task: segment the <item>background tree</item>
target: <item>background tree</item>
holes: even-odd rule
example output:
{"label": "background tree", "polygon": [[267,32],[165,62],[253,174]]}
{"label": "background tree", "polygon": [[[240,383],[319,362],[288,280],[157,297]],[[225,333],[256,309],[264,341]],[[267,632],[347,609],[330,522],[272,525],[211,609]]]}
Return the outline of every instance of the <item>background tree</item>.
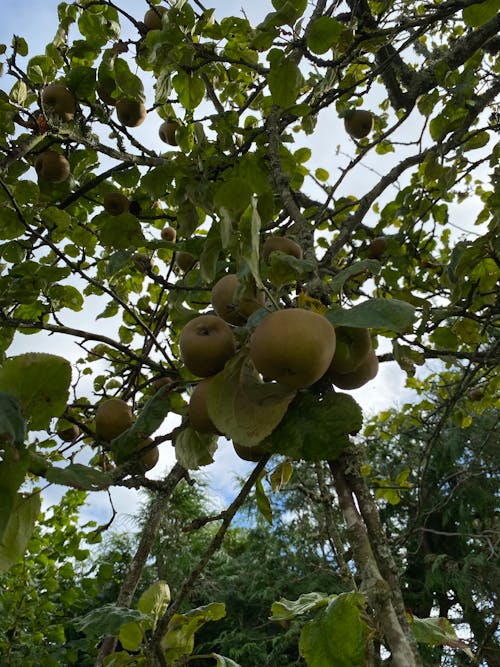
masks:
{"label": "background tree", "polygon": [[[311,509],[345,581],[354,578],[347,590],[316,591],[272,604],[273,620],[300,623],[299,653],[308,665],[391,663],[403,667],[422,665],[418,642],[468,648],[455,637],[449,621],[422,621],[416,612],[449,611],[440,582],[432,583],[418,537],[452,532],[459,563],[469,545],[431,487],[454,458],[469,453],[459,430],[471,427],[478,412],[484,421],[498,391],[498,172],[497,51],[500,22],[497,0],[451,2],[429,5],[361,0],[339,3],[274,0],[267,14],[252,25],[246,15],[219,19],[199,2],[146,3],[137,17],[108,0],[87,0],[58,6],[59,29],[43,55],[28,56],[28,41],[18,36],[3,48],[2,66],[15,83],[0,95],[0,355],[0,566],[6,571],[24,554],[41,504],[34,478],[96,492],[114,485],[148,489],[155,495],[116,599],[80,618],[76,628],[100,644],[96,664],[183,664],[193,652],[195,631],[227,613],[218,600],[187,611],[185,606],[241,506],[254,488],[257,507],[268,521],[273,513],[265,489],[280,492],[293,475],[293,461],[304,460],[313,473],[309,495],[320,500]],[[415,368],[439,359],[437,423],[423,456],[415,455],[418,496],[416,532],[402,538],[406,549],[415,548],[419,558],[402,560],[425,581],[424,597],[400,583],[399,523],[388,514],[385,528],[367,480],[368,461],[353,437],[362,428],[362,407],[341,389],[355,388],[373,378],[380,363],[397,362],[418,394],[425,386]],[[214,519],[208,544],[172,593],[162,579],[142,591],[137,588],[177,485],[189,477],[188,470],[211,464],[219,432],[260,458],[232,503]],[[495,664],[490,598],[479,601],[458,587],[454,594],[470,624],[481,655]],[[73,368],[65,358],[47,353],[7,356],[17,334],[42,334],[76,341],[82,351]],[[338,131],[338,175],[315,163],[312,146],[324,122]],[[146,478],[165,442],[174,443],[177,461],[162,481]],[[450,449],[431,472],[427,461],[450,419]],[[226,274],[234,274],[238,285],[221,305],[211,291]],[[339,371],[332,326],[354,364]],[[370,329],[363,357],[345,329]],[[413,454],[413,443],[402,434],[389,452],[393,463],[402,444]],[[157,120],[157,144],[142,131]],[[471,200],[476,204],[465,224],[462,213]],[[436,548],[450,564],[449,543]],[[209,652],[204,659],[229,664],[218,654]],[[175,427],[161,427],[168,415],[176,415]],[[396,487],[406,486],[406,472],[395,478]],[[420,426],[429,406],[420,402]],[[461,367],[458,381],[447,366]],[[340,516],[346,533],[333,529]]]}

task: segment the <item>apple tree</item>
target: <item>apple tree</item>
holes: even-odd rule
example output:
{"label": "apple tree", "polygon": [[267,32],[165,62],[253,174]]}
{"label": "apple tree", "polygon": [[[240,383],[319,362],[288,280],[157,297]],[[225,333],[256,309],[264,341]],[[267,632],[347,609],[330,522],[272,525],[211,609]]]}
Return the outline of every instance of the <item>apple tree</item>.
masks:
{"label": "apple tree", "polygon": [[[316,483],[330,527],[340,521],[349,547],[332,566],[348,572],[351,585],[341,593],[311,591],[293,600],[276,600],[271,612],[275,622],[302,624],[298,648],[306,665],[423,665],[418,643],[463,647],[447,619],[420,619],[400,582],[401,568],[412,564],[398,553],[379,511],[378,500],[369,488],[372,453],[369,429],[364,436],[362,395],[345,393],[373,381],[380,367],[396,364],[409,389],[422,395],[430,367],[444,380],[435,396],[461,430],[471,427],[477,415],[491,408],[498,392],[499,197],[498,192],[498,0],[423,3],[365,0],[275,0],[228,17],[196,0],[129,5],[119,0],[85,0],[59,3],[57,32],[42,54],[29,53],[30,36],[15,35],[0,51],[6,86],[0,95],[0,567],[6,571],[22,558],[38,518],[41,488],[52,483],[93,493],[118,486],[149,489],[155,499],[116,599],[79,618],[80,632],[95,639],[97,665],[186,665],[195,649],[195,630],[227,613],[218,600],[190,609],[188,596],[221,544],[239,508],[251,494],[266,520],[273,521],[270,498],[287,485],[299,461],[318,471]],[[234,500],[219,516],[199,519],[199,527],[214,521],[213,538],[174,591],[163,578],[141,590],[141,575],[176,487],[194,470],[211,464],[217,448],[231,446],[255,464]],[[171,445],[177,460],[162,480],[145,475]],[[203,659],[221,666],[237,663],[214,652]],[[67,340],[78,347],[78,355],[57,354]],[[408,476],[398,476],[394,485],[404,490]],[[397,468],[399,453],[390,449],[388,456]]]}

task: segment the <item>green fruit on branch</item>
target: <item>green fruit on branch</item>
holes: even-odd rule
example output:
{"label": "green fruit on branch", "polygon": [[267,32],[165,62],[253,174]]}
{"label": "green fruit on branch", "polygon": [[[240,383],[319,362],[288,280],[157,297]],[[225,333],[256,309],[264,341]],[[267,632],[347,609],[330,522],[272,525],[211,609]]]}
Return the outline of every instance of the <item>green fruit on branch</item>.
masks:
{"label": "green fruit on branch", "polygon": [[194,389],[190,398],[188,409],[188,414],[191,427],[197,431],[203,433],[208,433],[220,435],[220,433],[217,429],[209,416],[207,404],[207,396],[212,377],[208,377],[198,382]]}
{"label": "green fruit on branch", "polygon": [[243,293],[239,299],[235,300],[235,293],[239,284],[238,278],[236,274],[227,274],[220,279],[214,286],[211,293],[211,302],[216,313],[227,322],[233,325],[243,325],[251,314],[260,308],[264,305],[264,294],[255,288],[252,292],[250,288]]}
{"label": "green fruit on branch", "polygon": [[121,193],[115,192],[105,193],[103,200],[103,206],[107,213],[114,216],[124,213],[129,211],[129,200],[126,196]]}
{"label": "green fruit on branch", "polygon": [[367,359],[372,349],[372,343],[369,330],[365,328],[360,328],[343,326],[335,327],[336,337],[336,349],[331,363],[327,373],[342,374],[353,372]]}
{"label": "green fruit on branch", "polygon": [[267,379],[275,380],[294,389],[307,388],[322,377],[330,365],[335,351],[336,339],[334,328],[326,318],[309,310],[295,308],[291,309],[276,311],[267,316],[257,327],[251,337],[250,344],[250,356],[257,370]]}
{"label": "green fruit on branch", "polygon": [[148,30],[158,30],[162,28],[162,16],[166,13],[167,9],[161,6],[157,6],[153,9],[149,9],[144,16],[143,22]]}
{"label": "green fruit on branch", "polygon": [[56,114],[64,121],[69,121],[73,119],[76,108],[76,102],[74,94],[66,87],[61,84],[50,84],[43,89],[41,97],[44,108],[49,110]]}
{"label": "green fruit on branch", "polygon": [[264,262],[268,263],[270,254],[275,251],[279,251],[285,254],[293,256],[298,259],[302,259],[303,253],[301,246],[291,239],[287,237],[277,236],[270,236],[265,241],[262,248],[262,257]]}
{"label": "green fruit on branch", "polygon": [[386,237],[378,237],[372,240],[367,250],[367,257],[371,259],[377,259],[381,257],[386,250],[388,245]]}
{"label": "green fruit on branch", "polygon": [[176,230],[172,227],[168,226],[164,228],[163,228],[161,232],[161,236],[162,240],[167,241],[173,243],[176,241]]}
{"label": "green fruit on branch", "polygon": [[193,319],[182,329],[179,339],[179,345],[182,359],[187,369],[194,375],[201,377],[208,377],[216,374],[224,368],[225,364],[236,352],[236,344],[232,330],[224,320],[214,315],[203,315]]}
{"label": "green fruit on branch", "polygon": [[188,252],[182,251],[177,251],[175,254],[175,263],[182,272],[186,272],[192,268],[196,264],[197,260],[194,255]]}
{"label": "green fruit on branch", "polygon": [[100,403],[96,411],[95,420],[95,429],[97,439],[109,442],[120,435],[133,425],[133,417],[131,409],[127,403],[121,399],[115,398],[111,398]]}
{"label": "green fruit on branch", "polygon": [[248,446],[244,446],[237,443],[233,442],[233,447],[238,457],[246,461],[254,462],[258,462],[265,455],[269,455],[269,451],[264,447],[260,445]]}
{"label": "green fruit on branch", "polygon": [[131,99],[123,98],[116,101],[116,111],[118,120],[126,127],[137,127],[143,123],[146,117],[147,113],[145,105],[142,101]]}
{"label": "green fruit on branch", "polygon": [[75,440],[79,437],[80,433],[80,428],[75,424],[71,424],[65,420],[62,420],[56,427],[56,432],[59,438],[65,442],[71,442]]}
{"label": "green fruit on branch", "polygon": [[373,115],[370,111],[359,109],[354,109],[347,112],[347,113],[344,119],[344,125],[348,134],[354,138],[361,139],[369,135],[373,128],[374,119]]}
{"label": "green fruit on branch", "polygon": [[172,121],[166,121],[162,123],[159,129],[159,135],[161,140],[166,143],[172,146],[178,146],[178,143],[176,139],[176,131],[179,126],[179,123],[171,120]]}
{"label": "green fruit on branch", "polygon": [[366,360],[359,365],[354,371],[345,374],[337,373],[330,373],[329,376],[335,386],[341,389],[349,390],[356,389],[361,387],[371,380],[375,378],[378,372],[379,366],[378,358],[372,349]]}
{"label": "green fruit on branch", "polygon": [[42,153],[36,158],[34,166],[40,180],[55,184],[61,183],[67,180],[70,174],[70,166],[68,161],[64,155],[51,150],[47,150]]}

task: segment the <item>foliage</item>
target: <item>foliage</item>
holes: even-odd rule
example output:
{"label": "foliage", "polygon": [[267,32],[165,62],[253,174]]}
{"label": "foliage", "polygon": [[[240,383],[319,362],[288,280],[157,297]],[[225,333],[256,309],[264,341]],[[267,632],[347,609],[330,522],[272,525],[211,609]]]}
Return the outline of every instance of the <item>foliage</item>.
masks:
{"label": "foliage", "polygon": [[[286,488],[299,469],[312,505],[296,516],[325,530],[322,543],[306,532],[295,536],[313,563],[329,544],[328,566],[347,590],[325,590],[326,607],[300,629],[297,648],[309,666],[358,664],[387,650],[394,666],[419,667],[428,654],[418,650],[411,619],[435,660],[446,660],[452,609],[458,605],[470,626],[478,652],[495,665],[493,598],[486,572],[496,549],[489,549],[496,478],[489,445],[498,406],[498,281],[500,274],[498,171],[498,0],[418,4],[360,0],[337,3],[274,0],[241,16],[221,17],[198,1],[165,2],[158,29],[148,29],[141,16],[157,4],[144,3],[137,17],[108,0],[59,3],[57,32],[42,54],[30,53],[29,35],[0,46],[0,65],[10,89],[0,91],[0,567],[7,582],[4,648],[12,662],[89,664],[98,649],[97,665],[185,662],[195,649],[195,631],[218,624],[226,612],[224,596],[196,601],[196,583],[224,552],[224,535],[239,537],[231,522],[254,488],[257,507],[270,523],[286,509]],[[172,571],[140,581],[151,551],[165,571],[157,541],[171,506],[200,510],[175,489],[191,470],[212,464],[218,437],[199,433],[190,426],[187,404],[195,379],[182,363],[178,336],[187,323],[211,308],[210,288],[226,273],[236,273],[240,284],[232,298],[260,290],[266,301],[234,334],[238,351],[211,383],[206,411],[216,428],[244,446],[265,445],[265,452],[230,505],[219,516],[192,519],[200,530],[193,554],[172,520]],[[366,426],[368,459],[362,456],[362,406],[354,398],[336,391],[327,376],[297,393],[259,376],[247,355],[251,334],[270,310],[305,307],[340,325],[370,328],[379,363],[396,362],[418,400],[397,414],[388,411]],[[117,597],[103,600],[80,571],[81,591],[71,579],[91,555],[78,546],[84,535],[72,522],[84,496],[68,492],[50,519],[37,520],[41,497],[32,480],[94,492],[117,485],[149,489],[154,496],[137,542],[118,583],[113,569],[103,568],[102,580]],[[101,400],[117,396],[132,406],[135,422],[109,443],[95,438],[95,412]],[[162,481],[146,478],[142,457],[167,442],[174,444],[177,462]],[[80,357],[71,360],[45,351],[13,355],[14,346],[44,346],[45,335],[78,343]],[[276,252],[268,263],[260,258],[261,242],[270,235],[287,235],[301,245],[303,259]],[[157,615],[133,607],[142,586],[157,592],[165,581],[173,593]],[[369,109],[374,123],[368,134],[347,132],[353,109]],[[61,111],[43,95],[44,87],[60,83],[72,108]],[[155,133],[164,120],[176,121],[175,141],[162,146]],[[124,195],[129,207],[115,215],[102,205],[111,192]],[[80,617],[83,627],[107,634],[92,648],[70,619]],[[56,151],[65,178],[39,163],[45,151]],[[339,651],[338,616],[349,618],[347,651]],[[255,558],[246,546],[259,541],[249,529],[240,560]],[[70,443],[58,431],[59,423],[78,427]],[[306,593],[298,580],[295,590],[275,592],[292,600]],[[442,636],[426,617],[439,606]],[[204,660],[232,664],[210,646]],[[268,459],[278,453],[285,457],[274,477]],[[161,238],[165,225],[176,229],[176,243]],[[12,589],[12,572],[24,583],[27,594]],[[334,628],[337,640],[324,644],[318,639]],[[428,363],[438,359],[435,387]],[[374,254],[372,242],[382,237],[384,249]],[[247,588],[241,606],[249,605],[253,592]],[[132,112],[114,117],[115,104]],[[399,581],[398,566],[406,567],[406,580]],[[296,542],[287,530],[285,545]]]}

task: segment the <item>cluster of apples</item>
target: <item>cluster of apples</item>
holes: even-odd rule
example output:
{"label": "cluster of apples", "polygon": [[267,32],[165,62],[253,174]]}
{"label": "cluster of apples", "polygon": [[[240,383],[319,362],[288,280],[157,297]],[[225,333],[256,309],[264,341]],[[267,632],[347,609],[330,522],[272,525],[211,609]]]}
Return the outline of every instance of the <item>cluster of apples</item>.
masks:
{"label": "cluster of apples", "polygon": [[[342,389],[357,389],[375,377],[378,371],[378,361],[372,345],[369,329],[349,327],[335,327],[322,315],[303,308],[289,308],[274,311],[264,317],[251,334],[248,341],[249,356],[257,370],[266,381],[275,381],[294,390],[305,389],[320,381],[327,381]],[[240,283],[237,275],[230,273],[223,276],[213,287],[211,293],[211,304],[216,314],[199,315],[183,327],[179,339],[179,346],[182,360],[186,368],[194,375],[201,378],[192,393],[188,409],[189,422],[198,432],[220,434],[209,415],[207,404],[208,389],[214,377],[236,353],[237,345],[233,327],[244,325],[252,313],[265,306],[264,292]],[[271,236],[265,241],[262,251],[263,260],[267,263],[272,252],[277,250],[302,258],[302,249],[294,240],[285,237]],[[262,454],[262,449],[243,447],[235,444],[235,451],[243,458],[254,460]]]}

